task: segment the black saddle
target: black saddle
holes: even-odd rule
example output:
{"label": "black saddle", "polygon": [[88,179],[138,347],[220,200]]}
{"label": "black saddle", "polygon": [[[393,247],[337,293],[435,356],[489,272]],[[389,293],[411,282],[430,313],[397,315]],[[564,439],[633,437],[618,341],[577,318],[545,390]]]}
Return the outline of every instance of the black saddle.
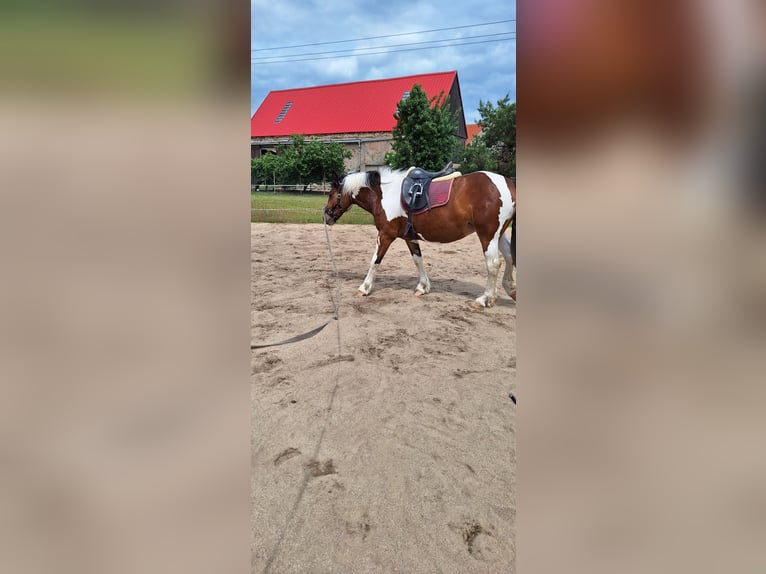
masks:
{"label": "black saddle", "polygon": [[408,176],[414,179],[432,179],[446,175],[450,174],[454,171],[453,167],[453,163],[451,160],[442,170],[434,172],[430,172],[418,167],[411,170]]}
{"label": "black saddle", "polygon": [[426,208],[430,211],[431,208],[428,190],[432,179],[450,174],[454,172],[452,160],[442,170],[434,172],[430,172],[418,167],[412,168],[403,181],[402,186],[401,197],[402,203],[407,212],[408,218],[408,224],[404,232],[403,237],[412,236],[416,236],[412,223],[412,212]]}

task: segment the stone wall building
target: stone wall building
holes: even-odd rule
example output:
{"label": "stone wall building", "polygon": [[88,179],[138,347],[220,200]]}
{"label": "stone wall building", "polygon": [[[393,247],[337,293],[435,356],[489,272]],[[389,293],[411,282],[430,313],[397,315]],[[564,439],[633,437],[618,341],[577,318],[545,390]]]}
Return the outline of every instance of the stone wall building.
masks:
{"label": "stone wall building", "polygon": [[360,171],[382,167],[385,154],[392,150],[393,132],[396,122],[393,115],[400,100],[407,95],[415,84],[419,84],[430,99],[442,92],[449,96],[450,108],[453,112],[460,109],[455,137],[463,145],[468,139],[457,72],[450,71],[394,78],[273,91],[269,93],[251,118],[251,157],[259,157],[266,153],[274,153],[278,146],[289,143],[291,134],[300,134],[311,140],[342,142],[353,154],[345,163],[346,171]]}

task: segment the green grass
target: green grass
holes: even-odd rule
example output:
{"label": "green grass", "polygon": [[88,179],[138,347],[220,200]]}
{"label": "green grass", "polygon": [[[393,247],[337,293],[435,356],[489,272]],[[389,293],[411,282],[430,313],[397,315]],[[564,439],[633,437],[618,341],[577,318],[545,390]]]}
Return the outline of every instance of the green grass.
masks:
{"label": "green grass", "polygon": [[[251,222],[290,223],[322,223],[322,210],[326,206],[328,197],[321,194],[297,194],[255,192],[251,194]],[[372,215],[357,206],[353,206],[339,219],[338,224],[373,224]]]}

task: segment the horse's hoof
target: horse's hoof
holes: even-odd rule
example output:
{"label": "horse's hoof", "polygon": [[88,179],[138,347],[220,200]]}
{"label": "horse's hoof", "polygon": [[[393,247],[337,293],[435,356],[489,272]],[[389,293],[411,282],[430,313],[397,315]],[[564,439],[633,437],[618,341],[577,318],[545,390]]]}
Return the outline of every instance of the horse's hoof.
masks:
{"label": "horse's hoof", "polygon": [[485,306],[480,302],[475,300],[470,302],[470,307],[477,310],[483,309]]}
{"label": "horse's hoof", "polygon": [[365,293],[361,291],[357,291],[355,294],[356,299],[357,298],[360,298],[366,296],[366,294]]}
{"label": "horse's hoof", "polygon": [[517,299],[517,293],[515,289],[513,289],[509,294],[509,295],[513,301],[516,301]]}

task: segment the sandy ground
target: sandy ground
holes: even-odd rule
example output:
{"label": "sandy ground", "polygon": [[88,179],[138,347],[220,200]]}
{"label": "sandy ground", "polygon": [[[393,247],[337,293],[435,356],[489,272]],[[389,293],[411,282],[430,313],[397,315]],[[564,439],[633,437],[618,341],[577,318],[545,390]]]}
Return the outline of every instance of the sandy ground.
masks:
{"label": "sandy ground", "polygon": [[[415,297],[416,269],[403,241],[395,241],[384,260],[372,294],[356,299],[354,293],[365,276],[377,233],[373,226],[335,226],[329,231],[340,279],[340,319],[309,340],[252,351],[252,535],[254,572],[348,573],[379,572],[507,573],[515,571],[515,407],[507,395],[516,386],[515,304],[500,287],[495,308],[474,311],[468,304],[484,290],[486,271],[476,235],[451,244],[421,244],[432,287],[430,295]],[[322,225],[251,224],[252,289],[252,342],[258,344],[277,342],[319,326],[333,315],[336,281]]]}

